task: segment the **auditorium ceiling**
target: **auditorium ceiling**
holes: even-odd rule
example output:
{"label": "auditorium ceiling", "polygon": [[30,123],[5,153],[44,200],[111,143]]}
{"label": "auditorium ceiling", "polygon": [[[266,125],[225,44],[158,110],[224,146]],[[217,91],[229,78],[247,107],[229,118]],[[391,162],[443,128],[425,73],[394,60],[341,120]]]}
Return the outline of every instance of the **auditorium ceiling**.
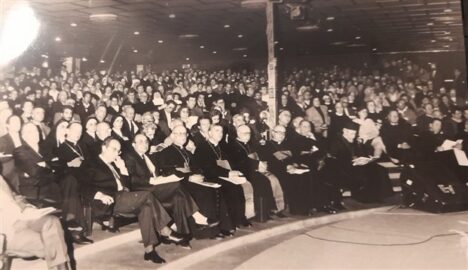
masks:
{"label": "auditorium ceiling", "polygon": [[[29,0],[42,23],[41,34],[34,48],[38,53],[53,49],[61,50],[66,54],[74,54],[81,57],[98,54],[104,58],[111,58],[118,46],[122,45],[120,54],[138,54],[153,57],[169,55],[183,58],[212,57],[225,54],[241,58],[266,56],[265,10],[253,1],[229,0]],[[324,54],[364,52],[420,51],[425,50],[463,50],[463,36],[460,0],[289,0],[279,5],[278,14],[279,31],[277,47],[284,55]],[[306,17],[302,20],[291,20],[290,13],[295,3],[305,3]],[[112,14],[118,16],[113,20],[104,22],[91,20],[89,15]],[[7,10],[8,4],[19,0],[6,0]]]}

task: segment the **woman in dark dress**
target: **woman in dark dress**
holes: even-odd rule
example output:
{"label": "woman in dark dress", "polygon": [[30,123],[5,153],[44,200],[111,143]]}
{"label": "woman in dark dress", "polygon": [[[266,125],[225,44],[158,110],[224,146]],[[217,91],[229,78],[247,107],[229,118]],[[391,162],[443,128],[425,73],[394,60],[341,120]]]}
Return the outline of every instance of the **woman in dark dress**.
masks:
{"label": "woman in dark dress", "polygon": [[70,123],[64,120],[59,120],[44,141],[40,142],[40,152],[43,156],[46,161],[52,168],[56,169],[60,167],[58,156],[58,149],[61,144],[65,142],[67,129],[69,124]]}
{"label": "woman in dark dress", "polygon": [[123,116],[119,115],[112,117],[111,125],[112,129],[111,134],[112,137],[116,138],[120,142],[122,146],[122,150],[128,150],[131,145],[131,140],[123,134],[122,129],[124,121],[124,120]]}
{"label": "woman in dark dress", "polygon": [[88,157],[93,157],[97,156],[97,155],[96,151],[100,151],[98,149],[94,149],[94,145],[96,144],[96,128],[98,121],[95,117],[91,117],[87,118],[84,124],[84,129],[85,129],[80,140],[82,147],[83,145],[85,155],[85,159],[88,159]]}

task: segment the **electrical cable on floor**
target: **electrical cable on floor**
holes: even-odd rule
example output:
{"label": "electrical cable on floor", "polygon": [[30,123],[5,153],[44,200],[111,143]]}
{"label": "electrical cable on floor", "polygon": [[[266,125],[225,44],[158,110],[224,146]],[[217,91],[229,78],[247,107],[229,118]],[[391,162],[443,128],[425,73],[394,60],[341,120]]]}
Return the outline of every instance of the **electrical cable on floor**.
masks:
{"label": "electrical cable on floor", "polygon": [[424,240],[416,242],[408,243],[402,243],[382,244],[368,243],[356,242],[340,240],[336,240],[323,238],[311,235],[307,233],[304,233],[304,235],[312,239],[324,241],[329,242],[358,245],[369,246],[380,246],[384,247],[399,246],[410,246],[423,244],[428,242],[432,240],[432,239],[445,237],[454,236],[460,236],[460,234],[459,233],[455,233],[437,234],[430,237]]}

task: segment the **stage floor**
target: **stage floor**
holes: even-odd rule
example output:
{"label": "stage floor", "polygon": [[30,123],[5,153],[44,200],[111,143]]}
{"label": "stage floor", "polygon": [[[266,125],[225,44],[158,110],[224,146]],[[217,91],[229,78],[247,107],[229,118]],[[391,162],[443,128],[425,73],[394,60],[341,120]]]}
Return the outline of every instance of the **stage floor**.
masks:
{"label": "stage floor", "polygon": [[262,252],[243,263],[236,269],[468,269],[467,254],[468,247],[464,243],[463,238],[450,230],[468,231],[468,212],[464,212],[441,214],[432,214],[409,209],[394,209],[389,211],[378,212],[364,217],[339,222],[323,226],[295,236]]}

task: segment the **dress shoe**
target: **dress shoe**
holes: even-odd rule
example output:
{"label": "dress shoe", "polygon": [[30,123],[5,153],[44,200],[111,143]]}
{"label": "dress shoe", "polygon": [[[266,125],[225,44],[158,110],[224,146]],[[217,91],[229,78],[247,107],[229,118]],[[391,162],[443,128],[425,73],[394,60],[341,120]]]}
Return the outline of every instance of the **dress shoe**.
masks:
{"label": "dress shoe", "polygon": [[184,241],[186,239],[182,235],[176,232],[172,231],[170,235],[166,236],[161,236],[161,239],[162,243],[167,244],[178,244]]}
{"label": "dress shoe", "polygon": [[221,232],[216,235],[209,238],[212,240],[222,240],[226,237],[225,236],[222,232]]}
{"label": "dress shoe", "polygon": [[82,242],[91,244],[95,242],[91,239],[86,237],[82,234],[80,234],[80,239]]}
{"label": "dress shoe", "polygon": [[226,230],[221,230],[221,235],[222,233],[224,237],[233,237],[235,232],[235,230],[228,230],[230,231]]}
{"label": "dress shoe", "polygon": [[176,244],[176,245],[188,250],[191,250],[192,248],[190,244],[189,240],[185,240],[181,241],[182,242]]}
{"label": "dress shoe", "polygon": [[71,234],[71,235],[73,243],[79,245],[85,245],[91,243],[89,242],[83,241],[80,234],[74,233]]}
{"label": "dress shoe", "polygon": [[167,262],[161,257],[159,255],[154,249],[153,251],[144,254],[144,260],[147,261],[152,261],[154,263],[162,264]]}
{"label": "dress shoe", "polygon": [[115,226],[110,226],[103,223],[105,222],[99,222],[97,223],[101,225],[101,230],[104,231],[108,231],[112,233],[116,233],[120,232],[119,228]]}
{"label": "dress shoe", "polygon": [[217,226],[219,223],[220,222],[213,219],[209,218],[208,217],[206,223],[202,224],[196,223],[196,224],[198,228],[199,229],[203,230],[207,228],[211,228]]}
{"label": "dress shoe", "polygon": [[340,211],[345,210],[347,210],[343,203],[344,202],[340,202],[332,204],[332,207]]}
{"label": "dress shoe", "polygon": [[324,212],[330,214],[336,214],[337,212],[337,210],[328,205],[322,207],[318,210],[321,212]]}

